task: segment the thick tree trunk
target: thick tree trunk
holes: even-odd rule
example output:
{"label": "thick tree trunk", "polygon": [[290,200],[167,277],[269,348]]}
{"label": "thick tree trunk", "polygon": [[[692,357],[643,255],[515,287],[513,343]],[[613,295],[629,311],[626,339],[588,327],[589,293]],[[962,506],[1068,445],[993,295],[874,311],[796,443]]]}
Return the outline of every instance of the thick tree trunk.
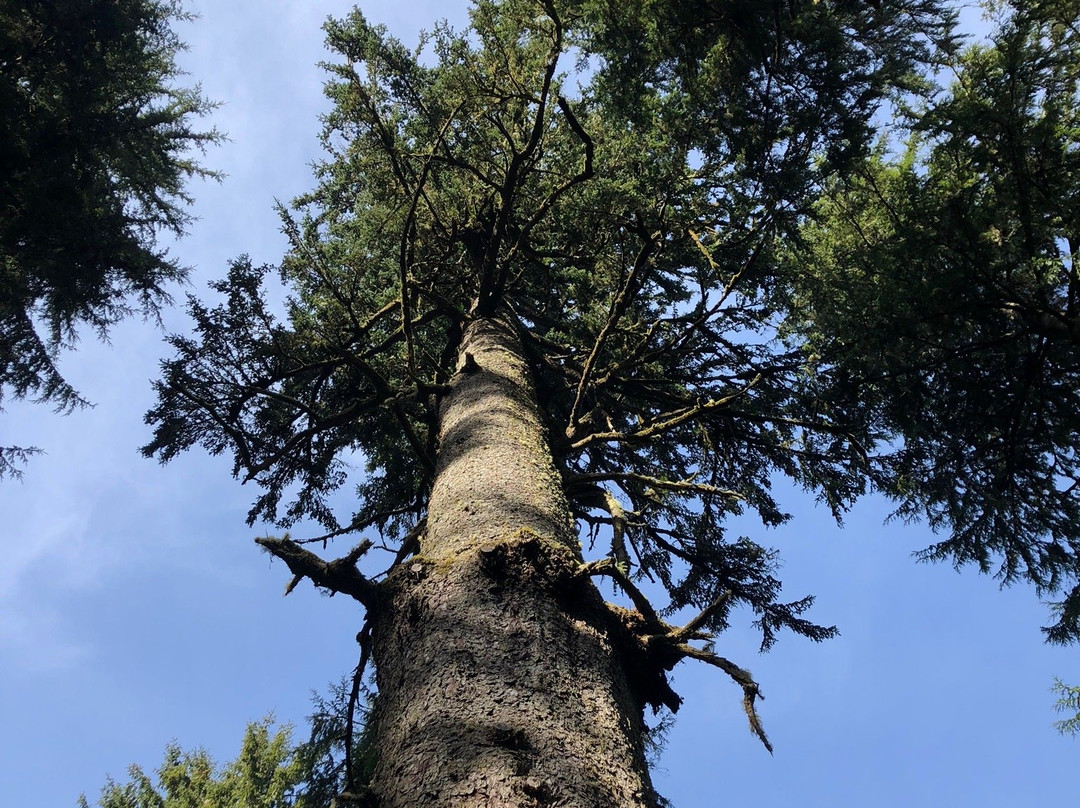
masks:
{"label": "thick tree trunk", "polygon": [[467,328],[452,391],[442,400],[437,472],[419,556],[405,563],[387,580],[380,605],[374,610],[372,643],[379,693],[375,716],[377,763],[372,788],[380,808],[483,808],[558,806],[618,808],[656,804],[643,755],[642,705],[631,691],[615,644],[613,615],[587,577],[579,576],[580,548],[540,421],[530,375],[515,328],[502,319],[479,319]]}

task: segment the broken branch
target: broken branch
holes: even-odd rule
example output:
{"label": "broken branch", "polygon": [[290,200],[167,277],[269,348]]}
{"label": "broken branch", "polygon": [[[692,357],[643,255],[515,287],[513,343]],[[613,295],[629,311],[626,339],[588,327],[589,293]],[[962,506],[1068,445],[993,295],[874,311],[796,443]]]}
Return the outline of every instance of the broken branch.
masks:
{"label": "broken branch", "polygon": [[294,576],[287,588],[286,595],[293,590],[301,578],[307,577],[318,587],[349,595],[367,607],[372,606],[379,587],[356,569],[356,563],[374,544],[369,540],[364,540],[344,557],[328,562],[288,538],[257,537],[256,542],[274,556],[284,561]]}

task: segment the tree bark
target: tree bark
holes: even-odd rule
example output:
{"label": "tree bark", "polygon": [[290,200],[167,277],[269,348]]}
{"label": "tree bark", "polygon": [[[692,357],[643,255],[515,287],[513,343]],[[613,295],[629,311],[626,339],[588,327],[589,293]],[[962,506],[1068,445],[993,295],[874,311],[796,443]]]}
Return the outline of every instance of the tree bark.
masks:
{"label": "tree bark", "polygon": [[517,332],[508,318],[475,319],[465,331],[452,388],[441,403],[437,470],[419,555],[399,566],[385,583],[373,616],[372,650],[379,692],[374,715],[377,762],[371,788],[379,808],[485,808],[559,806],[578,808],[651,808],[657,804],[644,759],[642,703],[628,684],[614,614],[581,570],[580,546],[538,413],[532,381]]}

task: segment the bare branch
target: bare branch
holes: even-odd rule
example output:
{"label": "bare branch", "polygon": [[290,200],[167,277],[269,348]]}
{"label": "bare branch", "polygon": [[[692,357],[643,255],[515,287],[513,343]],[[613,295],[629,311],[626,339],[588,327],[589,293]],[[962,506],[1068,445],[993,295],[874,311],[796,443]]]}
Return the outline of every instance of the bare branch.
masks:
{"label": "bare branch", "polygon": [[707,663],[724,671],[738,684],[742,687],[744,695],[743,706],[749,721],[751,731],[755,734],[769,752],[773,754],[774,750],[765,732],[760,718],[756,710],[755,703],[757,699],[765,700],[759,688],[749,672],[739,667],[725,658],[704,650],[683,643],[676,645],[676,650],[687,656]]}
{"label": "bare branch", "polygon": [[299,578],[307,577],[318,587],[349,595],[369,608],[374,604],[379,587],[359,572],[355,564],[374,544],[369,540],[364,540],[344,557],[328,562],[288,538],[257,537],[256,542],[274,556],[284,561],[295,577],[289,585],[286,594],[294,589]]}
{"label": "bare branch", "polygon": [[563,25],[552,2],[544,2],[544,8],[553,24],[551,49],[548,54],[540,89],[536,101],[536,112],[527,141],[519,152],[515,149],[499,192],[500,203],[495,222],[485,251],[478,290],[478,302],[480,311],[488,311],[501,300],[507,278],[507,271],[495,274],[499,251],[506,236],[514,206],[513,197],[520,188],[522,174],[529,169],[529,164],[541,145],[559,59],[563,49]]}
{"label": "bare branch", "polygon": [[701,402],[677,411],[662,414],[642,428],[628,433],[614,431],[603,433],[593,433],[571,444],[571,449],[582,449],[596,442],[645,442],[668,430],[693,420],[708,412],[724,407],[745,394],[760,382],[763,376],[759,373],[741,389],[727,396]]}

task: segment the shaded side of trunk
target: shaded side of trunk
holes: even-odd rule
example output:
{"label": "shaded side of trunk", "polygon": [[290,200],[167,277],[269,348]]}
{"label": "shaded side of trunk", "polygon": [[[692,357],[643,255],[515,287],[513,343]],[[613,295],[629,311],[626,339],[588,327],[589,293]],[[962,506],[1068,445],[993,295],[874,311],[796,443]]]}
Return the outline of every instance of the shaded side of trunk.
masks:
{"label": "shaded side of trunk", "polygon": [[651,808],[656,802],[644,761],[641,704],[632,694],[612,638],[612,614],[589,579],[578,575],[581,552],[536,408],[535,394],[515,329],[503,320],[481,319],[467,328],[452,392],[442,401],[438,466],[420,555],[400,567],[385,584],[383,602],[374,612],[373,650],[379,691],[375,720],[378,761],[372,786],[380,808],[572,806],[576,808]]}

